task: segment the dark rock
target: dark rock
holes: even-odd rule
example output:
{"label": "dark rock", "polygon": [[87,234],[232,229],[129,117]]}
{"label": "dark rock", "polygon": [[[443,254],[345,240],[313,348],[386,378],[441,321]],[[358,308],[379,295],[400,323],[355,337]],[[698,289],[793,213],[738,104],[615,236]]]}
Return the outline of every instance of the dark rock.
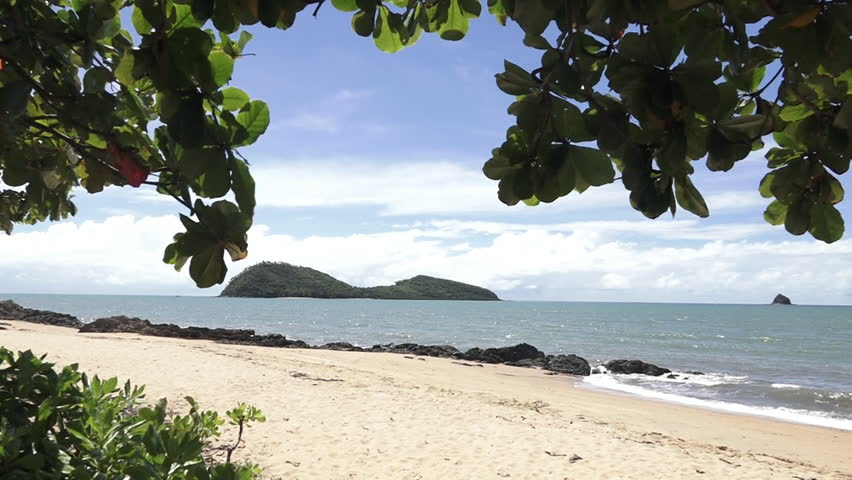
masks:
{"label": "dark rock", "polygon": [[792,305],[791,300],[787,297],[781,294],[777,294],[772,303],[774,305]]}
{"label": "dark rock", "polygon": [[374,345],[370,350],[376,352],[392,353],[412,355],[437,357],[442,358],[455,358],[459,359],[463,358],[463,354],[457,349],[449,345],[421,345],[413,343],[408,343],[396,344]]}
{"label": "dark rock", "polygon": [[678,375],[674,374],[670,374],[665,378],[672,379],[677,379],[678,377]]}
{"label": "dark rock", "polygon": [[556,372],[574,375],[587,376],[591,374],[591,368],[588,362],[583,358],[570,353],[569,355],[557,355],[550,358],[544,368],[551,371]]}
{"label": "dark rock", "polygon": [[546,358],[534,358],[530,359],[524,359],[514,362],[504,362],[505,365],[521,367],[532,368],[546,368],[548,364]]}
{"label": "dark rock", "polygon": [[203,340],[209,340],[231,344],[252,345],[283,348],[311,348],[308,344],[300,340],[289,340],[285,336],[277,334],[263,335],[255,335],[254,330],[246,329],[232,329],[197,327],[182,327],[172,324],[153,324],[148,320],[132,317],[117,316],[98,319],[81,327],[79,331],[83,333],[135,333],[140,335]]}
{"label": "dark rock", "polygon": [[683,373],[687,374],[696,375],[704,375],[704,373],[699,371],[686,371]]}
{"label": "dark rock", "polygon": [[621,374],[643,374],[651,376],[658,376],[672,372],[668,369],[659,367],[655,365],[637,360],[627,360],[619,359],[617,360],[611,360],[605,363],[605,366],[610,373]]}
{"label": "dark rock", "polygon": [[22,307],[10,299],[5,301],[0,301],[0,319],[11,320],[73,328],[79,328],[83,323],[76,317],[71,315],[47,311],[31,309]]}
{"label": "dark rock", "polygon": [[236,343],[269,347],[288,348],[312,348],[308,344],[301,340],[291,340],[280,334],[271,334],[267,335],[253,336],[249,339],[244,341],[226,342],[224,343]]}
{"label": "dark rock", "polygon": [[350,343],[346,342],[333,342],[317,347],[320,349],[334,350],[341,351],[365,351],[362,347],[355,346]]}
{"label": "dark rock", "polygon": [[464,353],[464,358],[467,360],[488,363],[499,363],[516,362],[526,359],[545,358],[544,353],[540,351],[535,347],[526,343],[522,343],[515,346],[483,349],[477,348],[473,348]]}

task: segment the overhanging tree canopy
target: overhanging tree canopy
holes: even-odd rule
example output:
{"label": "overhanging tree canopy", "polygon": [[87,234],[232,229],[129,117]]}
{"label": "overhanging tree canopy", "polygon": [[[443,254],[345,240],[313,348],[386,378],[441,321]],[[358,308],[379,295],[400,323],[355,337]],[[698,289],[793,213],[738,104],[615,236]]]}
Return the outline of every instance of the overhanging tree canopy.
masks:
{"label": "overhanging tree canopy", "polygon": [[[498,186],[498,199],[510,206],[522,202],[534,205],[615,181],[617,168],[634,208],[652,219],[679,207],[706,218],[709,208],[689,178],[700,158],[710,171],[727,171],[754,150],[763,149],[768,134],[778,144],[767,150],[768,172],[759,186],[761,195],[772,200],[763,216],[797,236],[806,232],[829,243],[842,237],[845,223],[835,206],[845,194],[836,176],[848,171],[852,146],[848,136],[852,118],[852,7],[844,0],[488,0],[488,9],[502,25],[512,20],[525,31],[524,44],[542,52],[540,64],[528,70],[507,61],[496,86],[516,99],[507,110],[516,120],[482,169]],[[226,251],[234,261],[245,257],[255,204],[253,179],[239,149],[255,142],[268,126],[270,114],[266,104],[229,85],[234,66],[252,36],[239,27],[254,24],[287,30],[300,15],[316,13],[326,0],[1,0],[0,5],[0,169],[5,190],[0,191],[0,228],[10,233],[14,224],[62,219],[77,212],[69,194],[75,185],[97,194],[107,185],[153,185],[189,210],[180,217],[185,228],[166,249],[164,260],[179,269],[189,260],[191,277],[203,288],[224,281]],[[390,53],[413,45],[424,31],[454,42],[465,37],[470,20],[480,16],[482,5],[476,0],[330,0],[335,9],[352,13],[352,29]],[[132,35],[120,19],[123,9],[131,9]],[[234,202],[220,198],[232,193]]]}

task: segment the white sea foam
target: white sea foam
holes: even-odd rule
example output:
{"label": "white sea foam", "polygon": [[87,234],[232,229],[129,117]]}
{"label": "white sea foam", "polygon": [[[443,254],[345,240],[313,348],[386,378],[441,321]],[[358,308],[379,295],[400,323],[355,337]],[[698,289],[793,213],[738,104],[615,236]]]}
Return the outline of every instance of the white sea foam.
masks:
{"label": "white sea foam", "polygon": [[775,383],[774,383],[770,385],[772,388],[781,389],[798,389],[802,388],[801,386],[793,384]]}
{"label": "white sea foam", "polygon": [[713,373],[709,373],[698,375],[682,372],[673,372],[678,378],[670,378],[666,375],[655,377],[649,377],[645,376],[642,380],[649,381],[657,381],[669,383],[679,383],[699,385],[711,387],[723,384],[735,384],[742,383],[748,380],[748,376],[739,376]]}
{"label": "white sea foam", "polygon": [[621,383],[616,376],[604,374],[585,376],[584,383],[592,387],[613,390],[631,394],[680,404],[733,413],[767,417],[791,422],[852,431],[852,419],[842,419],[830,417],[822,413],[781,407],[766,407],[750,406],[742,404],[694,398],[670,393],[659,392],[639,386]]}

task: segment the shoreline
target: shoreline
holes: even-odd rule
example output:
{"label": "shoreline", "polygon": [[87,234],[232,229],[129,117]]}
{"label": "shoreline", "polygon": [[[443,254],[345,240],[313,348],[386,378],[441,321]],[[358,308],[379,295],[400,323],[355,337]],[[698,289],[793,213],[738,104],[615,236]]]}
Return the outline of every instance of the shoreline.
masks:
{"label": "shoreline", "polygon": [[[102,333],[109,334],[132,333],[146,336],[195,340],[208,340],[223,344],[249,345],[273,348],[303,349],[412,355],[430,358],[448,358],[463,362],[506,365],[510,366],[546,370],[548,375],[566,374],[580,376],[580,386],[611,394],[625,395],[653,401],[739,415],[770,419],[789,423],[815,426],[843,431],[852,431],[852,419],[834,416],[830,412],[783,406],[770,406],[737,402],[733,400],[708,398],[632,384],[625,378],[646,378],[653,382],[660,380],[683,378],[705,374],[696,371],[675,372],[636,360],[616,360],[592,367],[584,358],[571,354],[548,355],[531,345],[523,343],[508,347],[488,348],[484,349],[475,347],[463,352],[450,345],[422,345],[414,343],[386,344],[363,346],[342,341],[313,345],[300,340],[292,340],[280,334],[255,335],[254,330],[199,327],[182,327],[172,324],[153,324],[147,320],[131,317],[119,316],[100,318],[88,324],[71,315],[22,307],[10,300],[0,302],[0,316],[33,323],[73,328],[77,333]],[[635,363],[628,369],[613,367],[610,362]],[[632,375],[612,375],[638,373],[639,377]],[[712,379],[714,375],[723,375],[710,373],[707,378]],[[594,375],[602,368],[603,374]]]}
{"label": "shoreline", "polygon": [[[852,461],[843,445],[852,444],[852,432],[750,416],[724,413],[580,387],[579,379],[532,369],[490,364],[472,368],[452,359],[391,354],[304,349],[280,349],[118,333],[103,334],[77,333],[73,329],[5,320],[6,328],[0,332],[0,345],[17,350],[32,349],[60,365],[78,362],[83,370],[147,385],[150,401],[165,395],[180,409],[183,395],[193,395],[205,408],[228,409],[238,400],[254,404],[266,413],[270,421],[252,428],[240,457],[260,462],[270,474],[301,478],[500,478],[509,473],[512,478],[637,478],[696,478],[743,478],[786,478],[790,477],[852,479]],[[328,448],[343,448],[340,455],[329,455]],[[572,455],[583,457],[578,462],[567,462]]]}
{"label": "shoreline", "polygon": [[[769,407],[753,406],[741,403],[719,400],[715,401],[699,398],[654,391],[646,388],[620,384],[616,386],[609,387],[580,380],[577,387],[612,395],[618,395],[630,398],[635,398],[658,403],[681,406],[731,415],[758,418],[796,425],[804,425],[844,432],[852,432],[852,419],[847,419],[818,415],[814,411],[793,409],[786,407]],[[639,394],[634,390],[645,390]]]}

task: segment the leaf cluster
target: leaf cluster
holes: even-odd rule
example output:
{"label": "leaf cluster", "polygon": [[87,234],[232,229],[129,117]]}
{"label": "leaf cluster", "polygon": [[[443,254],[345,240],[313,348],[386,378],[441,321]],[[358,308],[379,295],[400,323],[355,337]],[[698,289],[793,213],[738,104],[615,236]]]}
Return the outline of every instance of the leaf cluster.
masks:
{"label": "leaf cluster", "polygon": [[[169,414],[165,398],[151,406],[143,406],[144,388],[125,383],[122,388],[116,378],[102,380],[97,376],[90,378],[74,365],[59,369],[28,351],[16,354],[0,347],[0,477],[7,479],[42,479],[65,478],[83,480],[101,478],[192,480],[249,480],[258,476],[259,470],[256,466],[217,461],[207,455],[211,442],[219,437],[223,420],[216,412],[200,410],[192,398],[186,398],[191,407],[188,415]],[[241,404],[227,413],[232,424],[265,421],[264,417],[256,408]]]}
{"label": "leaf cluster", "polygon": [[[849,170],[852,76],[852,4],[845,0],[487,0],[487,9],[503,26],[513,22],[524,32],[523,45],[541,52],[540,60],[528,68],[507,61],[495,80],[498,88],[514,98],[507,111],[514,121],[482,170],[497,183],[498,199],[508,205],[546,203],[621,179],[632,207],[651,219],[680,208],[707,218],[710,208],[692,179],[700,160],[708,171],[727,172],[755,151],[765,151],[768,171],[759,189],[771,201],[763,217],[798,236],[806,232],[828,243],[841,238],[846,227],[836,206],[845,196],[839,176]],[[233,262],[247,256],[246,233],[253,221],[255,183],[240,149],[256,142],[270,124],[268,105],[229,85],[236,60],[243,56],[251,35],[239,28],[257,24],[286,31],[310,4],[316,16],[325,0],[5,0],[0,3],[0,226],[9,234],[14,224],[58,220],[77,213],[71,190],[79,186],[94,194],[111,185],[154,188],[189,210],[181,219],[185,228],[166,249],[164,260],[179,269],[189,261],[191,276],[201,288],[224,282],[226,252]],[[352,14],[351,29],[388,53],[413,45],[425,32],[453,42],[467,36],[470,21],[480,16],[483,6],[478,0],[330,0],[334,9]],[[764,144],[770,134],[777,146]]]}
{"label": "leaf cluster", "polygon": [[494,150],[482,169],[487,177],[498,181],[499,197],[505,204],[551,202],[562,196],[614,182],[617,167],[633,208],[652,219],[680,207],[700,217],[708,217],[709,207],[690,178],[699,159],[711,171],[728,171],[754,151],[764,150],[764,137],[771,134],[780,147],[768,149],[766,157],[769,170],[759,189],[764,196],[776,198],[766,210],[766,219],[798,236],[808,231],[816,238],[830,243],[842,237],[844,222],[834,205],[843,199],[843,188],[835,176],[848,171],[852,145],[849,140],[852,57],[838,53],[851,47],[852,9],[846,2],[742,1],[615,1],[561,2],[543,1],[496,2],[493,6],[499,20],[512,19],[526,32],[524,44],[543,51],[540,65],[529,72],[507,61],[504,72],[496,75],[497,87],[517,99],[507,111],[516,118],[502,145]]}
{"label": "leaf cluster", "polygon": [[[269,125],[269,107],[229,84],[236,59],[242,56],[251,35],[245,31],[232,38],[239,24],[236,11],[205,10],[204,2],[180,2],[169,0],[55,0],[48,2],[11,1],[0,4],[0,170],[6,190],[0,192],[0,228],[10,233],[14,223],[34,223],[48,219],[57,220],[77,212],[70,193],[78,186],[93,194],[109,186],[148,186],[186,206],[192,229],[170,247],[166,259],[193,259],[190,274],[199,286],[211,286],[225,278],[224,251],[230,252],[232,260],[246,257],[246,234],[255,211],[254,181],[238,149],[253,144]],[[121,22],[122,10],[129,10],[133,34]],[[203,199],[218,199],[232,197],[208,205]],[[217,31],[203,28],[212,21]]]}

